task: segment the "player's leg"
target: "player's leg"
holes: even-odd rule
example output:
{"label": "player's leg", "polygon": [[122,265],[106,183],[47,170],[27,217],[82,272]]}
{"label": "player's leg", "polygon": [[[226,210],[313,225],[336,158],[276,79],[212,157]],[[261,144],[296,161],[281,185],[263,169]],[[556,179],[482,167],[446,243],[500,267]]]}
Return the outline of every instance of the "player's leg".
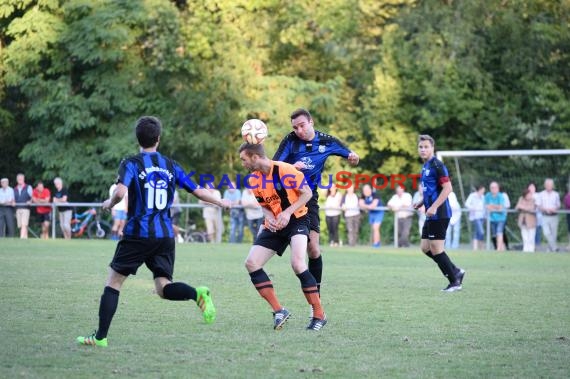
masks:
{"label": "player's leg", "polygon": [[447,228],[448,219],[442,220],[426,220],[423,227],[422,232],[421,246],[422,252],[434,261],[438,266],[444,276],[448,278],[450,284],[445,290],[452,292],[448,289],[453,289],[453,291],[461,289],[461,283],[465,272],[454,265],[447,255],[444,249],[445,235]]}
{"label": "player's leg", "polygon": [[271,232],[264,228],[257,237],[255,243],[251,248],[245,262],[245,266],[249,274],[252,283],[261,297],[265,299],[272,309],[274,317],[274,330],[280,330],[290,316],[290,312],[281,305],[276,295],[272,282],[263,267],[275,254],[282,255],[289,242],[283,237],[282,233],[276,232]]}
{"label": "player's leg", "polygon": [[324,311],[322,307],[320,298],[317,287],[317,283],[315,279],[308,269],[305,261],[307,241],[307,236],[302,234],[297,234],[292,237],[290,242],[291,248],[291,265],[300,282],[303,293],[308,303],[312,307],[313,313],[308,329],[319,330],[326,324],[326,319]]}
{"label": "player's leg", "polygon": [[310,225],[310,230],[308,246],[308,267],[309,271],[313,276],[317,282],[318,291],[320,292],[323,268],[323,264],[320,247],[320,225],[319,208],[317,199],[315,196],[307,203],[308,211],[307,215]]}

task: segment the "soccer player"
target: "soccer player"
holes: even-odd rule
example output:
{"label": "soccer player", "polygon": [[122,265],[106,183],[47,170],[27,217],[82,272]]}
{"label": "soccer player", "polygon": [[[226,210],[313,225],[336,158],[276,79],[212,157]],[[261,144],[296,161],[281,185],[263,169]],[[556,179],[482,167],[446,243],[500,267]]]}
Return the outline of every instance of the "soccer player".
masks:
{"label": "soccer player", "polygon": [[293,131],[283,139],[273,159],[293,164],[295,168],[303,172],[314,194],[307,204],[310,223],[310,230],[308,250],[309,260],[309,271],[315,277],[320,295],[320,290],[323,267],[319,241],[320,225],[318,198],[317,189],[327,158],[332,155],[340,156],[347,159],[352,166],[356,166],[359,161],[359,156],[334,137],[314,129],[314,123],[311,114],[306,109],[297,109],[290,116]]}
{"label": "soccer player", "polygon": [[269,160],[262,144],[244,144],[239,147],[240,158],[243,166],[252,173],[248,180],[248,186],[262,207],[265,218],[264,224],[248,254],[245,264],[252,282],[259,293],[272,307],[274,314],[274,329],[280,330],[290,316],[290,312],[281,305],[276,295],[271,281],[262,267],[276,254],[281,257],[287,246],[291,245],[291,266],[300,281],[303,292],[307,301],[313,308],[313,315],[306,329],[319,331],[327,322],[317,289],[317,281],[309,271],[306,263],[309,222],[307,203],[313,196],[312,189],[305,183],[303,174],[290,164]]}
{"label": "soccer player", "polygon": [[185,283],[172,281],[175,252],[174,234],[170,217],[170,208],[173,201],[175,188],[178,185],[198,198],[226,208],[228,203],[215,199],[208,190],[199,187],[185,176],[183,169],[173,160],[157,152],[162,128],[159,118],[144,115],[136,123],[136,136],[141,149],[140,153],[121,162],[117,180],[117,187],[110,198],[103,203],[103,210],[111,210],[128,192],[128,219],[123,231],[123,239],[118,242],[114,256],[111,262],[106,285],[100,300],[99,313],[99,327],[94,335],[77,337],[78,344],[106,347],[108,330],[118,305],[119,293],[124,282],[129,275],[135,275],[139,267],[144,263],[153,273],[156,291],[161,298],[175,301],[194,300],[200,308],[206,323],[212,323],[215,319],[216,313],[208,287],[192,287]]}
{"label": "soccer player", "polygon": [[465,271],[456,267],[444,251],[444,245],[447,229],[451,215],[451,210],[447,196],[453,191],[446,166],[434,156],[435,142],[430,135],[420,135],[418,141],[418,150],[420,158],[424,161],[420,179],[423,190],[423,198],[413,206],[416,210],[423,205],[425,208],[426,220],[423,227],[421,238],[421,248],[423,253],[435,261],[444,275],[449,279],[449,285],[441,291],[450,292],[461,290]]}

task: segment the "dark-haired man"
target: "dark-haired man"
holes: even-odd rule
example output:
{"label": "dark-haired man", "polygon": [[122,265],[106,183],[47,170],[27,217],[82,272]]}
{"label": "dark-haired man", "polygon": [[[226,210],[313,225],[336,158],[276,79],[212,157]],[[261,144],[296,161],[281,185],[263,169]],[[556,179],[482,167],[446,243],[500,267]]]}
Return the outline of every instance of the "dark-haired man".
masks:
{"label": "dark-haired man", "polygon": [[208,287],[192,287],[185,283],[172,281],[175,253],[174,233],[170,216],[170,209],[173,201],[175,189],[179,186],[200,199],[227,208],[227,202],[223,202],[212,197],[209,191],[199,187],[186,176],[184,171],[176,162],[157,151],[162,127],[159,119],[151,116],[143,116],[136,123],[136,136],[141,149],[140,153],[121,162],[117,180],[117,187],[111,197],[103,203],[103,209],[109,210],[119,202],[128,192],[128,219],[123,231],[123,238],[117,245],[99,307],[99,328],[93,335],[85,337],[77,337],[78,344],[107,347],[107,333],[118,304],[120,290],[127,277],[136,274],[138,268],[144,263],[153,273],[155,283],[156,293],[162,298],[175,301],[194,300],[200,308],[206,323],[212,323],[215,319],[216,313]]}
{"label": "dark-haired man", "polygon": [[309,262],[309,271],[317,281],[317,285],[320,294],[321,281],[323,268],[319,239],[320,231],[320,221],[317,189],[327,158],[332,155],[340,156],[347,159],[351,165],[356,166],[359,161],[359,156],[354,152],[348,149],[343,143],[333,136],[323,133],[314,129],[314,121],[309,111],[301,108],[294,111],[290,117],[293,131],[284,138],[273,158],[274,160],[290,163],[304,174],[311,187],[313,194],[311,200],[307,203],[310,226],[310,231],[308,248]]}

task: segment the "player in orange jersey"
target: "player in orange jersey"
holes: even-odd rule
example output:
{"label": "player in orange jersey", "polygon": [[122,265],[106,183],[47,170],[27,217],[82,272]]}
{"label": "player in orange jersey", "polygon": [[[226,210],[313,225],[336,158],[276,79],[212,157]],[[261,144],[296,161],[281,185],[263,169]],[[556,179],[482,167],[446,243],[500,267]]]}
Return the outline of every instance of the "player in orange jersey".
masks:
{"label": "player in orange jersey", "polygon": [[252,282],[261,296],[271,305],[274,313],[274,329],[280,330],[290,316],[290,312],[281,305],[275,293],[272,282],[262,267],[276,254],[281,256],[289,244],[291,247],[291,266],[301,283],[302,290],[308,302],[315,310],[307,329],[320,330],[327,322],[319,297],[315,278],[309,271],[306,263],[308,238],[310,227],[306,204],[312,198],[312,191],[303,174],[289,163],[269,160],[262,144],[251,144],[243,143],[239,150],[242,165],[251,172],[247,184],[261,206],[265,217],[265,223],[258,234],[246,260],[245,264]]}

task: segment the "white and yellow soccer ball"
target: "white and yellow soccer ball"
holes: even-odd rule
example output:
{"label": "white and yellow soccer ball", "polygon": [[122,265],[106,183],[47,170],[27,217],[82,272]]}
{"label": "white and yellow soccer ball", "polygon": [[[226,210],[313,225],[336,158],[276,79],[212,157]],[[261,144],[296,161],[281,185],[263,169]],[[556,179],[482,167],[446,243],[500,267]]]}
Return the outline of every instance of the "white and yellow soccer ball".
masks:
{"label": "white and yellow soccer ball", "polygon": [[250,119],[245,122],[242,126],[241,131],[242,137],[245,142],[252,144],[259,144],[263,143],[266,138],[268,134],[268,129],[265,123],[258,119]]}

